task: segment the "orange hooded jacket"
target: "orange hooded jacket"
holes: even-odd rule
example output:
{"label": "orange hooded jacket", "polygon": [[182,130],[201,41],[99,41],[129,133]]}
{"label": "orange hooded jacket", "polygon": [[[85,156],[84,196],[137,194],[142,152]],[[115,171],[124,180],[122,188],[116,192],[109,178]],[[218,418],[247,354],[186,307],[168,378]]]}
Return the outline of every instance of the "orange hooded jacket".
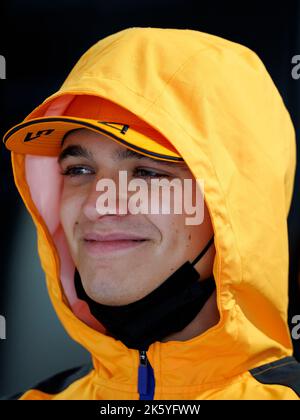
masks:
{"label": "orange hooded jacket", "polygon": [[22,400],[83,400],[194,399],[298,399],[300,392],[300,367],[292,355],[292,346],[287,321],[288,291],[288,248],[287,217],[292,197],[296,160],[295,134],[289,114],[275,86],[261,61],[254,52],[243,46],[216,36],[192,30],[149,28],[129,28],[102,39],[81,57],[58,92],[48,98],[25,119],[55,114],[76,95],[93,95],[107,99],[132,112],[167,138],[180,153],[196,178],[205,178],[205,198],[214,229],[216,253],[213,269],[217,292],[217,303],[220,315],[219,323],[202,334],[187,341],[154,342],[147,352],[154,380],[143,387],[138,382],[139,352],[128,348],[121,342],[107,335],[87,315],[86,310],[74,294],[73,276],[74,268],[59,221],[58,213],[60,181],[56,172],[56,157],[27,155],[12,152],[12,163],[16,185],[37,229],[39,255],[45,274],[50,297],[58,316],[69,335],[91,352],[93,365],[67,371],[36,386],[19,396]]}

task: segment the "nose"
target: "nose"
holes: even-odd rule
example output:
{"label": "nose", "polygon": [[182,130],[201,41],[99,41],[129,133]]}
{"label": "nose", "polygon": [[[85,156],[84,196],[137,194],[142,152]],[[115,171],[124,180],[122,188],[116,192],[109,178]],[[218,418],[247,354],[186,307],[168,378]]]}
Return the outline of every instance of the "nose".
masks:
{"label": "nose", "polygon": [[104,182],[104,177],[96,179],[91,184],[82,208],[84,216],[93,222],[94,222],[106,216],[125,216],[128,212],[128,200],[127,196],[119,190],[118,181],[117,177],[107,177]]}

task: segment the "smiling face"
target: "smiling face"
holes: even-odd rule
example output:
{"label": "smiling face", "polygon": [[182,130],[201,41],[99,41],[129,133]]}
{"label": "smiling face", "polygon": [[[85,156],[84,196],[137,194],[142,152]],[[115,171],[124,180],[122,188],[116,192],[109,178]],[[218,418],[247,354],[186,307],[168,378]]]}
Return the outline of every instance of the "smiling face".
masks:
{"label": "smiling face", "polygon": [[[60,209],[60,217],[71,255],[81,277],[83,286],[87,294],[97,302],[108,305],[125,305],[142,298],[160,285],[187,260],[192,261],[203,249],[213,234],[213,230],[206,205],[204,205],[204,221],[198,225],[186,225],[186,214],[121,214],[117,211],[113,214],[99,214],[96,207],[100,192],[96,190],[96,185],[99,180],[105,178],[112,179],[118,186],[119,180],[119,171],[126,171],[127,180],[143,179],[149,186],[151,180],[165,178],[171,181],[175,178],[192,180],[192,193],[195,193],[196,181],[185,163],[167,163],[137,154],[102,135],[86,129],[80,129],[70,133],[65,139],[59,159],[60,168],[63,175],[63,186]],[[195,266],[203,279],[211,275],[215,251],[213,244],[206,254]],[[117,210],[119,200],[117,195]]]}

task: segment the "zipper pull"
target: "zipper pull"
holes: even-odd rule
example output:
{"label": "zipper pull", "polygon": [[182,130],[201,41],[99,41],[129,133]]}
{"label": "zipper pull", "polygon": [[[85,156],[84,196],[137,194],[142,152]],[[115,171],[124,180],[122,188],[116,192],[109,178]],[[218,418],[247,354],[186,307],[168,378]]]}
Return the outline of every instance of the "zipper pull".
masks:
{"label": "zipper pull", "polygon": [[142,395],[147,395],[148,375],[148,371],[147,366],[148,362],[147,355],[145,350],[139,350],[139,357],[140,362],[138,372],[138,391],[142,400]]}

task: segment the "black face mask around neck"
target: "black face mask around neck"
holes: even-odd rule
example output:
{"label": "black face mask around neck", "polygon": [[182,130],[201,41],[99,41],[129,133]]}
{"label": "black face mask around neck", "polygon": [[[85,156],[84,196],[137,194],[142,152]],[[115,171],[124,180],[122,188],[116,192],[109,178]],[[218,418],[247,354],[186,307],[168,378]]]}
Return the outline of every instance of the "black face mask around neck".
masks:
{"label": "black face mask around neck", "polygon": [[171,334],[183,330],[197,315],[215,289],[215,282],[213,276],[203,280],[199,281],[200,277],[194,266],[206,253],[213,241],[213,236],[205,247],[192,263],[188,261],[181,266],[158,287],[140,300],[125,305],[117,306],[104,305],[94,301],[87,295],[83,287],[79,273],[75,269],[75,287],[78,298],[87,302],[92,314],[106,329],[109,334],[116,339],[122,341],[128,348],[140,350],[148,350],[150,344],[161,340]]}

